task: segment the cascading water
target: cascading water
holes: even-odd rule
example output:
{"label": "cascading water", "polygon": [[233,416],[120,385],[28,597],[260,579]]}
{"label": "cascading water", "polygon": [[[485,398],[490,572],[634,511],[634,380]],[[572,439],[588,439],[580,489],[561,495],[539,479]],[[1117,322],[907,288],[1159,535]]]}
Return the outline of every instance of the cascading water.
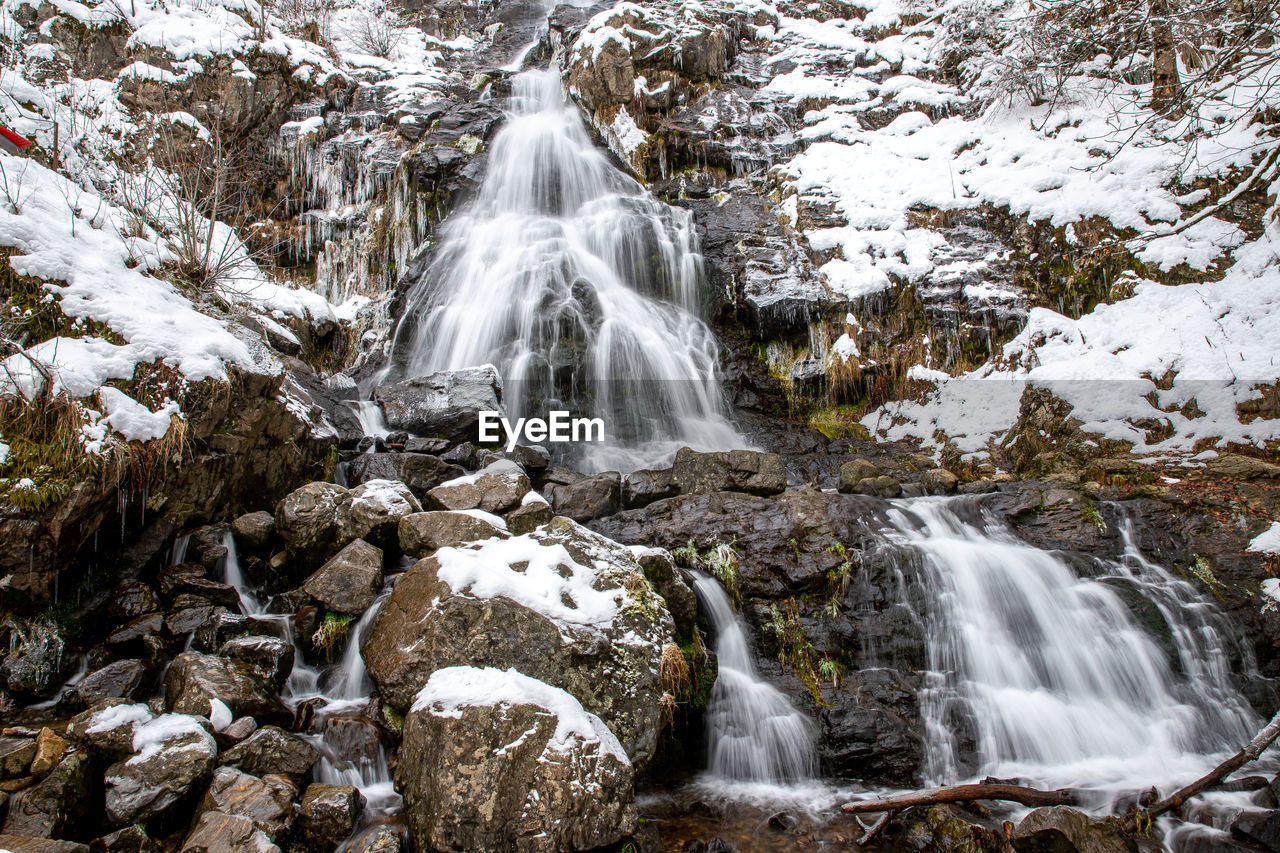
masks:
{"label": "cascading water", "polygon": [[[361,653],[361,646],[382,604],[390,594],[389,587],[363,615],[350,632],[343,655],[338,664],[325,670],[307,663],[302,646],[297,641],[290,616],[268,614],[242,573],[233,536],[229,531],[223,539],[227,551],[224,566],[224,581],[237,590],[243,612],[256,618],[275,621],[282,626],[295,647],[295,664],[286,682],[282,697],[290,707],[296,708],[305,703],[311,704],[316,721],[340,714],[358,711],[368,706],[372,687]],[[395,792],[385,748],[378,742],[373,750],[364,749],[359,755],[343,756],[341,747],[328,742],[326,734],[308,736],[322,754],[312,773],[320,784],[350,785],[359,789],[365,798],[367,811],[377,816],[398,810],[401,797]]]}
{"label": "cascading water", "polygon": [[[1102,563],[1098,576],[1080,577],[1062,556],[1021,543],[994,518],[977,516],[976,505],[961,499],[925,499],[900,503],[889,512],[891,556],[915,572],[923,592],[930,670],[920,701],[927,732],[926,780],[950,784],[967,775],[1023,778],[1047,785],[1098,789],[1100,802],[1111,792],[1142,789],[1154,783],[1191,780],[1215,762],[1215,756],[1247,742],[1259,724],[1228,673],[1226,642],[1192,589],[1141,557],[1131,543],[1124,561]],[[1143,631],[1117,591],[1123,583],[1159,608],[1175,653],[1168,653]],[[964,768],[957,732],[969,730],[973,736],[977,766]]]}
{"label": "cascading water", "polygon": [[717,375],[718,348],[713,333],[699,318],[705,298],[703,268],[690,214],[659,202],[611,164],[593,144],[576,110],[566,103],[558,74],[528,71],[515,77],[510,117],[493,142],[487,176],[474,204],[448,221],[437,256],[422,277],[412,285],[392,343],[391,361],[379,379],[416,376],[492,363],[504,378],[504,403],[510,416],[543,416],[555,408],[605,419],[607,446],[583,447],[582,467],[630,469],[652,463],[683,445],[709,450],[745,445],[730,421]]}
{"label": "cascading water", "polygon": [[720,584],[710,577],[698,576],[695,583],[696,592],[708,612],[716,632],[715,650],[720,670],[707,702],[708,771],[711,777],[721,781],[766,783],[797,782],[815,778],[818,769],[814,746],[814,733],[808,719],[792,706],[784,694],[758,677],[746,631]]}

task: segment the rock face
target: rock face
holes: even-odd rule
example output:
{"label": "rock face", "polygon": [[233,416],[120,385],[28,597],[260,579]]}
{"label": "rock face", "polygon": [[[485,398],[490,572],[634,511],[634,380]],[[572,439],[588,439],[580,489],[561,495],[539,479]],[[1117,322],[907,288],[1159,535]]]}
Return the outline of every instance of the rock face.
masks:
{"label": "rock face", "polygon": [[343,487],[328,483],[313,482],[303,486],[286,496],[276,508],[275,517],[276,530],[292,553],[303,554],[319,551],[330,552],[333,547],[339,531],[338,518],[350,506],[350,492]]}
{"label": "rock face", "polygon": [[473,664],[516,669],[567,691],[610,726],[635,764],[642,767],[654,754],[659,724],[659,665],[662,647],[672,640],[673,623],[659,596],[652,590],[632,552],[566,519],[557,517],[547,527],[517,538],[488,540],[477,549],[444,548],[413,566],[399,581],[378,615],[362,649],[367,667],[386,702],[405,711],[432,673],[444,667]]}
{"label": "rock face", "polygon": [[548,484],[544,490],[554,513],[579,521],[586,521],[615,513],[621,506],[622,485],[620,475],[614,471],[582,478],[569,484]]}
{"label": "rock face", "polygon": [[345,547],[305,581],[302,588],[309,595],[323,604],[329,610],[341,614],[360,615],[373,604],[382,587],[382,550],[359,538]]}
{"label": "rock face", "polygon": [[110,766],[105,775],[107,816],[116,825],[143,820],[162,813],[195,790],[211,773],[217,753],[216,741],[195,717],[171,713],[140,724],[133,729],[133,755]]}
{"label": "rock face", "polygon": [[567,693],[515,672],[465,667],[438,670],[420,693],[406,719],[397,782],[405,797],[406,813],[416,845],[423,849],[482,851],[543,851],[590,850],[613,843],[633,831],[637,821],[632,789],[632,768],[618,741],[598,717],[584,712],[581,705]]}
{"label": "rock face", "polygon": [[292,824],[294,791],[277,777],[258,778],[226,766],[217,769],[200,806],[202,812],[214,811],[247,818],[270,839],[275,840]]}
{"label": "rock face", "polygon": [[405,430],[420,436],[445,438],[451,441],[475,441],[478,437],[478,419],[480,411],[501,411],[502,383],[494,366],[486,366],[454,371],[445,371],[376,388],[374,398],[382,407],[386,422],[392,429]]}
{"label": "rock face", "polygon": [[300,805],[297,832],[297,837],[304,849],[311,850],[333,849],[351,834],[359,818],[365,799],[356,788],[348,785],[335,785],[313,784],[306,789]]}

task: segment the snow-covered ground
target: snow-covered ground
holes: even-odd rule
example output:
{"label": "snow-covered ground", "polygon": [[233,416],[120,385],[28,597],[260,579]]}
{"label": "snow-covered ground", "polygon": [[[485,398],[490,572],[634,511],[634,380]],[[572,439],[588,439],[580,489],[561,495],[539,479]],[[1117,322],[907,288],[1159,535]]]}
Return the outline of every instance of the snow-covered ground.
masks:
{"label": "snow-covered ground", "polygon": [[[776,172],[794,222],[799,200],[832,206],[847,224],[802,231],[812,248],[833,258],[821,268],[834,292],[854,298],[920,279],[934,268],[943,237],[907,216],[913,205],[950,211],[989,205],[1064,229],[1070,244],[1074,224],[1096,216],[1139,235],[1126,248],[1151,271],[1205,271],[1213,264],[1230,265],[1223,280],[1173,286],[1136,279],[1130,296],[1075,320],[1045,308],[1033,309],[1025,329],[990,362],[962,376],[946,377],[924,364],[912,376],[937,382],[925,399],[893,402],[867,416],[863,424],[887,438],[915,438],[936,449],[948,438],[963,453],[982,455],[989,439],[998,438],[1015,422],[1023,384],[1050,385],[1092,432],[1134,442],[1140,452],[1183,453],[1205,438],[1252,443],[1280,437],[1280,420],[1240,421],[1235,404],[1259,397],[1258,387],[1280,379],[1280,233],[1272,206],[1265,233],[1251,241],[1238,226],[1211,215],[1192,220],[1186,210],[1206,196],[1177,189],[1248,168],[1269,142],[1260,125],[1248,123],[1236,91],[1227,90],[1194,119],[1156,123],[1143,105],[1150,86],[1116,83],[1128,58],[1099,57],[1068,81],[1062,99],[1036,107],[1023,100],[999,99],[982,109],[984,91],[966,91],[938,80],[941,60],[958,46],[947,26],[952,17],[977,11],[993,20],[1025,16],[1025,7],[984,0],[907,8],[897,0],[870,1],[873,10],[862,20],[782,19],[773,60],[795,65],[769,85],[795,102],[822,105],[807,112],[801,136],[809,146]],[[1151,444],[1132,422],[1152,417],[1168,421],[1173,435]],[[1274,162],[1260,179],[1273,198],[1280,187]],[[885,109],[900,113],[881,128],[865,118]],[[1183,138],[1223,118],[1190,146]],[[1158,390],[1153,381],[1172,374],[1172,389]]]}

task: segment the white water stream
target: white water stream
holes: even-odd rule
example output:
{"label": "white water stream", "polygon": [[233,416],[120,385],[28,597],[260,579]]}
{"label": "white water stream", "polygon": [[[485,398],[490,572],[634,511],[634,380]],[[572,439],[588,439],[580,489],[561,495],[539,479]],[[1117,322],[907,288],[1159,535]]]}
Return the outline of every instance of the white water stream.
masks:
{"label": "white water stream", "polygon": [[789,783],[809,781],[816,777],[818,768],[814,745],[815,732],[809,720],[792,705],[783,693],[758,676],[745,626],[733,609],[729,597],[718,582],[708,576],[698,576],[694,588],[710,617],[715,631],[715,651],[718,663],[718,676],[707,701],[708,774],[716,781],[756,783]]}
{"label": "white water stream", "polygon": [[[1127,550],[1123,560],[1101,563],[1095,576],[1081,577],[1062,556],[1021,543],[998,520],[961,513],[963,499],[924,499],[899,503],[890,513],[890,539],[923,587],[930,676],[920,699],[927,733],[926,782],[947,784],[969,775],[1027,779],[1042,785],[1092,788],[1115,793],[1194,779],[1226,753],[1246,743],[1260,725],[1229,673],[1228,639],[1212,608],[1187,584],[1142,557],[1126,531]],[[1157,609],[1168,629],[1165,649],[1143,629],[1119,592],[1126,585]],[[959,732],[968,728],[977,758],[976,774],[965,771]]]}
{"label": "white water stream", "polygon": [[412,284],[392,344],[392,357],[379,382],[492,363],[504,379],[504,406],[512,417],[542,416],[555,409],[605,419],[607,442],[580,447],[579,467],[628,470],[656,462],[683,445],[717,450],[746,444],[730,422],[717,375],[718,348],[713,334],[700,317],[707,291],[691,214],[661,203],[608,161],[593,143],[575,107],[566,103],[558,73],[533,71],[516,76],[508,119],[493,141],[486,178],[473,205],[449,218],[436,258],[420,280]]}

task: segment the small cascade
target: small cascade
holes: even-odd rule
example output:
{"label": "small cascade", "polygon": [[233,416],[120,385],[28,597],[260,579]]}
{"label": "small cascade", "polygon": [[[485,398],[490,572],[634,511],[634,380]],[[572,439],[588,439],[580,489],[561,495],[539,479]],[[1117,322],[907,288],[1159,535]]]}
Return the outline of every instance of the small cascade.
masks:
{"label": "small cascade", "polygon": [[[295,634],[291,616],[268,614],[241,573],[232,533],[228,531],[223,540],[227,553],[224,569],[225,582],[237,590],[244,614],[279,623],[295,648],[295,661],[281,696],[285,703],[295,709],[304,704],[311,704],[314,724],[324,724],[330,717],[362,711],[368,708],[373,687],[361,654],[361,647],[383,603],[390,595],[390,585],[350,630],[341,660],[333,666],[320,667],[306,661],[305,651]],[[327,726],[321,734],[307,736],[322,754],[313,771],[316,782],[357,786],[366,799],[366,813],[373,815],[386,815],[398,811],[401,799],[394,789],[385,747],[379,741],[374,749],[363,749],[355,756],[348,755],[347,745],[331,743]]]}
{"label": "small cascade", "polygon": [[508,120],[492,142],[488,172],[474,204],[447,221],[435,261],[409,289],[381,381],[493,363],[504,379],[504,404],[511,417],[543,416],[555,408],[604,419],[608,446],[584,445],[578,462],[585,468],[629,470],[656,462],[682,445],[711,450],[745,445],[730,421],[717,374],[718,346],[701,315],[708,293],[691,214],[661,203],[613,165],[594,145],[576,109],[566,102],[558,74],[526,71],[515,78]]}
{"label": "small cascade", "polygon": [[[947,784],[969,777],[1023,778],[1051,787],[1070,786],[1100,789],[1100,802],[1111,793],[1197,777],[1223,753],[1247,742],[1259,724],[1227,670],[1227,640],[1191,587],[1141,557],[1130,538],[1123,561],[1100,561],[1097,572],[1083,577],[1062,556],[1021,543],[996,518],[978,515],[977,505],[965,499],[930,499],[900,502],[889,512],[889,556],[921,590],[930,669],[920,698],[927,734],[925,777],[930,783]],[[1158,608],[1168,628],[1164,648],[1140,626],[1123,598],[1125,586]],[[961,752],[976,752],[976,766],[968,766]],[[964,732],[972,738],[974,750],[962,750]]]}
{"label": "small cascade", "polygon": [[386,437],[390,432],[386,424],[382,409],[377,403],[370,400],[350,401],[357,420],[365,436]]}
{"label": "small cascade", "polygon": [[807,718],[793,707],[785,695],[758,677],[744,624],[734,611],[728,596],[719,583],[708,576],[698,576],[695,585],[696,593],[710,615],[716,633],[715,650],[718,660],[719,673],[707,702],[708,774],[718,781],[766,783],[801,782],[815,778],[818,770],[812,726]]}
{"label": "small cascade", "polygon": [[231,531],[227,530],[223,536],[222,543],[226,551],[224,559],[224,582],[237,590],[242,611],[245,615],[258,616],[264,612],[263,604],[259,602],[253,590],[246,582],[241,569],[234,537]]}

